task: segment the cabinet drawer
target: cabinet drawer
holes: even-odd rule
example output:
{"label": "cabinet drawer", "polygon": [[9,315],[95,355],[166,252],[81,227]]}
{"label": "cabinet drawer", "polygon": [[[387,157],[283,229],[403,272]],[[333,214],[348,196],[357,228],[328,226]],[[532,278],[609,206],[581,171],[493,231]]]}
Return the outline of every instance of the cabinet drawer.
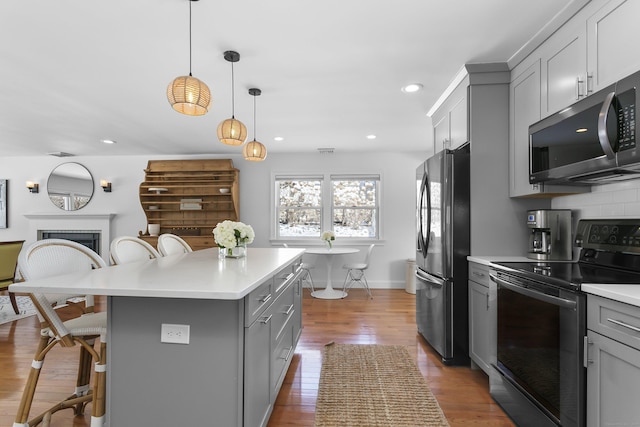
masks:
{"label": "cabinet drawer", "polygon": [[286,374],[286,369],[294,353],[293,326],[293,322],[288,322],[280,339],[276,343],[273,350],[271,370],[271,385],[272,401],[275,401],[279,388],[283,381]]}
{"label": "cabinet drawer", "polygon": [[296,288],[292,282],[276,300],[270,310],[272,314],[272,334],[276,340],[280,339],[285,325],[293,316],[295,308],[294,301],[294,297]]}
{"label": "cabinet drawer", "polygon": [[272,293],[273,279],[269,279],[245,297],[245,326],[250,326],[260,314],[271,304],[273,296]]}
{"label": "cabinet drawer", "polygon": [[587,318],[587,328],[593,331],[612,338],[620,342],[640,350],[640,308],[627,304],[593,295],[588,295]]}
{"label": "cabinet drawer", "polygon": [[470,262],[469,265],[469,280],[473,281],[488,287],[490,286],[490,282],[489,271],[490,270],[489,266],[481,264]]}

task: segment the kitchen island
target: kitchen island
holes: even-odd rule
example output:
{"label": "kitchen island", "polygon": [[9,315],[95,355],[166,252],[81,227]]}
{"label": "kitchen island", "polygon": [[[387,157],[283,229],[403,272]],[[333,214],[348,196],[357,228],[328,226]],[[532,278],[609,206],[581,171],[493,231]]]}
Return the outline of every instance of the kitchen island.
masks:
{"label": "kitchen island", "polygon": [[136,263],[119,265],[83,273],[59,276],[12,285],[11,290],[17,292],[82,293],[107,296],[108,328],[107,419],[109,427],[128,426],[190,425],[213,426],[262,426],[266,425],[301,332],[301,300],[300,263],[304,249],[249,248],[247,258],[218,259],[218,249],[209,249]]}

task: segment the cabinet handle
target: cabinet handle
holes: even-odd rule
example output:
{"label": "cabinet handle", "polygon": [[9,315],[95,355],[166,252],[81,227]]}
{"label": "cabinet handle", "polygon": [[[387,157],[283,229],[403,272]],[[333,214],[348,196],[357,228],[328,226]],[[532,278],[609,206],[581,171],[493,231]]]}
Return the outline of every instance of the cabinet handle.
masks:
{"label": "cabinet handle", "polygon": [[286,356],[281,359],[288,360],[293,350],[293,347],[290,347],[287,352]]}
{"label": "cabinet handle", "polygon": [[622,321],[617,320],[609,318],[606,320],[617,325],[627,328],[636,332],[640,332],[640,328],[628,324]]}
{"label": "cabinet handle", "polygon": [[489,304],[489,295],[487,292],[486,297],[486,309],[488,312],[490,307]]}
{"label": "cabinet handle", "polygon": [[576,100],[578,100],[584,96],[584,95],[581,91],[581,86],[584,82],[584,80],[582,80],[580,76],[577,76],[576,79]]}
{"label": "cabinet handle", "polygon": [[593,342],[589,340],[588,336],[584,336],[583,339],[583,366],[588,369],[588,364],[593,364],[594,362],[593,360],[588,358],[588,346],[593,344]]}
{"label": "cabinet handle", "polygon": [[587,95],[593,93],[593,73],[587,73]]}
{"label": "cabinet handle", "polygon": [[287,316],[288,316],[294,308],[294,304],[291,304],[288,309],[283,313]]}
{"label": "cabinet handle", "polygon": [[268,301],[272,298],[271,294],[267,294],[267,295],[262,297],[262,298],[259,299],[260,302],[264,303]]}
{"label": "cabinet handle", "polygon": [[478,277],[483,278],[485,277],[485,274],[477,271],[473,271],[472,273],[473,275]]}
{"label": "cabinet handle", "polygon": [[264,317],[260,319],[260,323],[265,324],[269,323],[272,317],[272,315],[267,316],[269,317]]}

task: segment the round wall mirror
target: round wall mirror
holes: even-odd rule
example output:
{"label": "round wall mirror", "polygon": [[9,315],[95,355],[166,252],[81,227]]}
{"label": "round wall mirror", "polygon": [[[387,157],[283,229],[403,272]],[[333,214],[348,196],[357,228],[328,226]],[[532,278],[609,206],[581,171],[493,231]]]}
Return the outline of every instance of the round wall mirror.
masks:
{"label": "round wall mirror", "polygon": [[78,163],[71,162],[61,164],[54,169],[49,176],[47,183],[47,191],[50,199],[54,205],[63,210],[70,211],[81,209],[89,202],[93,194],[94,188],[94,184],[92,176],[88,170],[82,165]]}

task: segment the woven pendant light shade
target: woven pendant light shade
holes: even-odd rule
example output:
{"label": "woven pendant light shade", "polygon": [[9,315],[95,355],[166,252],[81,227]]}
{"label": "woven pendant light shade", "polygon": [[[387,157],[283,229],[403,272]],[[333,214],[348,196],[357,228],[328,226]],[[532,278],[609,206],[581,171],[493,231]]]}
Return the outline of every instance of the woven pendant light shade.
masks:
{"label": "woven pendant light shade", "polygon": [[242,145],[245,141],[247,136],[247,129],[245,125],[235,118],[231,118],[225,120],[220,123],[217,129],[217,135],[219,140],[224,144],[234,146]]}
{"label": "woven pendant light shade", "polygon": [[267,153],[267,149],[263,144],[259,142],[254,139],[253,141],[247,143],[243,148],[243,155],[245,160],[252,161],[262,161],[266,159]]}
{"label": "woven pendant light shade", "polygon": [[185,115],[198,116],[206,114],[208,110],[211,100],[210,90],[206,84],[193,76],[181,76],[174,79],[169,85],[167,89],[167,98],[173,109]]}

